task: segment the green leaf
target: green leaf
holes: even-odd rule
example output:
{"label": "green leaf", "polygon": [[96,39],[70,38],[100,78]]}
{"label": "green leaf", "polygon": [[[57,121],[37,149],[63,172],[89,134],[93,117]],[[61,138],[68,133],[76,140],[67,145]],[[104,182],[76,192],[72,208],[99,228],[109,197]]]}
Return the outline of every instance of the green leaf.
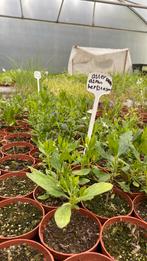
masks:
{"label": "green leaf", "polygon": [[84,185],[90,182],[90,180],[86,178],[80,178],[79,183],[79,185]]}
{"label": "green leaf", "polygon": [[140,148],[141,152],[145,155],[147,155],[147,126],[146,129],[145,127],[141,137],[141,141]]}
{"label": "green leaf", "polygon": [[82,169],[80,170],[76,170],[72,171],[72,174],[76,176],[85,176],[89,174],[90,170],[91,169]]}
{"label": "green leaf", "polygon": [[130,147],[134,155],[139,162],[140,160],[140,153],[138,152],[133,144],[131,144]]}
{"label": "green leaf", "polygon": [[71,204],[69,203],[64,203],[61,207],[57,208],[57,209],[54,216],[55,220],[56,223],[58,227],[62,229],[63,228],[69,224],[71,216]]}
{"label": "green leaf", "polygon": [[61,169],[61,165],[59,155],[56,151],[54,154],[53,152],[53,154],[50,161],[51,165],[55,170],[60,171]]}
{"label": "green leaf", "polygon": [[93,199],[96,196],[106,192],[112,189],[113,185],[109,183],[101,182],[100,183],[96,183],[90,186],[86,189],[85,189],[83,194],[79,199],[80,201],[84,201]]}
{"label": "green leaf", "polygon": [[45,194],[38,196],[37,198],[41,200],[45,200],[49,198],[49,194],[45,193]]}
{"label": "green leaf", "polygon": [[97,168],[93,168],[92,170],[99,182],[104,182],[109,181],[110,177],[110,174],[108,173],[102,172]]}
{"label": "green leaf", "polygon": [[130,185],[125,183],[123,180],[122,182],[118,182],[119,185],[124,192],[130,192]]}
{"label": "green leaf", "polygon": [[33,173],[27,173],[27,177],[29,178],[39,186],[45,190],[49,194],[55,197],[62,197],[60,196],[66,197],[66,196],[63,192],[58,186],[57,180],[52,177],[51,177],[48,175],[46,175],[39,171],[33,168],[30,168],[32,172]]}
{"label": "green leaf", "polygon": [[108,135],[108,143],[109,147],[113,153],[113,155],[116,155],[118,151],[118,135],[115,131],[111,133]]}
{"label": "green leaf", "polygon": [[124,133],[120,136],[119,143],[118,152],[118,156],[122,156],[121,155],[126,153],[128,150],[131,144],[133,138],[132,133],[132,131],[129,131]]}
{"label": "green leaf", "polygon": [[140,186],[138,182],[134,181],[133,180],[133,185],[138,188]]}

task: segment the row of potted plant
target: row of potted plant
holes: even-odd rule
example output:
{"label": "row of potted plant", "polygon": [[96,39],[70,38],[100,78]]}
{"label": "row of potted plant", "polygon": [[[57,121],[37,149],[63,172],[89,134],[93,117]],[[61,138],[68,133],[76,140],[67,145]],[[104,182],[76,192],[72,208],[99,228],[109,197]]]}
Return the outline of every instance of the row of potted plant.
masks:
{"label": "row of potted plant", "polygon": [[[41,153],[40,160],[38,160],[38,151],[37,156],[38,164],[26,175],[46,191],[37,190],[36,198],[44,202],[51,202],[53,199],[56,205],[60,207],[52,211],[52,216],[55,212],[55,219],[57,226],[53,220],[47,229],[46,238],[46,242],[50,242],[50,231],[58,230],[63,232],[67,229],[70,219],[72,222],[72,216],[73,208],[77,207],[78,203],[85,201],[84,206],[97,213],[96,207],[100,202],[98,210],[103,211],[104,206],[103,202],[110,206],[109,210],[115,214],[117,204],[121,207],[121,215],[125,215],[125,204],[118,201],[124,197],[117,197],[123,193],[115,187],[117,185],[122,189],[129,192],[132,185],[140,191],[146,191],[146,176],[145,171],[146,161],[145,154],[146,156],[145,144],[146,130],[135,115],[131,118],[129,114],[124,117],[120,117],[117,112],[114,114],[114,107],[96,121],[94,134],[90,142],[85,138],[89,119],[86,111],[92,100],[73,98],[64,91],[57,96],[45,91],[38,96],[29,98],[24,101],[27,106],[29,120],[28,122],[33,130],[33,140],[37,145]],[[118,250],[110,255],[120,260],[126,260],[126,258],[135,258],[132,260],[144,259],[144,226],[138,230],[135,226],[131,225],[118,224],[118,228],[114,226],[114,231],[119,232],[129,228],[131,232],[138,234],[137,240],[142,239],[142,242],[138,241],[138,248],[132,246],[131,256],[126,257],[124,254],[117,256]],[[16,131],[17,128],[12,128],[6,129],[6,123],[1,134],[10,131]],[[102,193],[104,188],[112,187],[112,183],[114,186],[113,191]],[[60,242],[60,250],[68,248],[68,246]],[[71,234],[75,237],[76,231],[72,226]],[[118,115],[116,119],[112,118],[112,115]],[[88,205],[92,201],[92,210]],[[16,118],[16,113],[14,113],[12,118]],[[135,178],[133,174],[134,169],[136,172]],[[87,151],[83,154],[85,146]],[[137,173],[141,169],[141,175]],[[16,122],[10,120],[14,125]],[[64,252],[61,258],[65,257]],[[54,249],[51,249],[52,253],[54,253]],[[16,171],[16,165],[13,170]],[[2,120],[6,119],[3,116]],[[139,247],[143,250],[141,252]],[[71,247],[74,247],[74,243]]]}
{"label": "row of potted plant", "polygon": [[[114,260],[125,260],[128,258],[135,260],[145,260],[146,242],[146,223],[133,217],[125,216],[120,216],[108,219],[105,223],[102,228],[99,220],[95,215],[88,211],[80,208],[77,210],[73,210],[70,221],[66,227],[64,223],[64,229],[62,228],[63,224],[61,219],[58,227],[55,222],[57,217],[57,210],[49,211],[44,217],[44,211],[40,204],[29,198],[18,197],[18,198],[3,200],[0,204],[1,220],[0,233],[1,231],[0,241],[3,242],[7,240],[22,239],[33,239],[37,233],[38,225],[39,227],[39,237],[41,242],[53,255],[58,260],[62,260],[77,253],[94,251],[97,249],[99,241],[101,244],[102,252]],[[59,207],[58,212],[60,211],[60,218],[66,217]],[[0,249],[6,245],[0,243]],[[66,202],[63,206],[69,207]]]}

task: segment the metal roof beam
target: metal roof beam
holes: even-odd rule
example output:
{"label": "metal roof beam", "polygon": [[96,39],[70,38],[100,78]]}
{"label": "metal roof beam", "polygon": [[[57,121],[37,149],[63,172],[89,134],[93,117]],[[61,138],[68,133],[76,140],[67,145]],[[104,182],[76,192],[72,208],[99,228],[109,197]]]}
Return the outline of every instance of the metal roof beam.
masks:
{"label": "metal roof beam", "polygon": [[123,2],[125,1],[121,2],[114,2],[110,0],[111,1],[105,0],[94,0],[96,1],[92,0],[80,0],[83,1],[90,2],[105,3],[103,4],[118,5],[123,6],[136,8],[147,9],[147,5],[139,4],[137,4],[129,2]]}

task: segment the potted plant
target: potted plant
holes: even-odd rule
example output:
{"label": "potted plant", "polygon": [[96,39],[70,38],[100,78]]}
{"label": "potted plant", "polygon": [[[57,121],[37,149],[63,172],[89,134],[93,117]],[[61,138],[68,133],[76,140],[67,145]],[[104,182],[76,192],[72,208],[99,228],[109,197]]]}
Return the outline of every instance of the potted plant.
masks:
{"label": "potted plant", "polygon": [[42,245],[32,240],[24,239],[14,239],[16,240],[12,240],[4,242],[0,244],[0,259],[2,260],[6,260],[9,255],[9,259],[14,260],[31,260],[50,261],[54,261],[53,257],[49,251]]}
{"label": "potted plant", "polygon": [[[58,174],[50,170],[46,175],[35,169],[31,169],[32,173],[28,173],[27,176],[46,191],[45,195],[42,196],[42,199],[50,195],[54,197],[61,198],[59,197],[65,198],[66,202],[56,209],[58,210],[53,210],[48,213],[43,221],[40,225],[39,233],[41,242],[47,247],[48,247],[55,257],[61,260],[75,253],[86,251],[91,251],[95,249],[98,243],[98,235],[100,227],[100,224],[96,216],[89,212],[85,210],[81,209],[77,210],[79,202],[90,199],[97,195],[105,192],[112,189],[112,184],[103,182],[99,183],[96,183],[88,187],[80,187],[81,179],[89,173],[89,170],[85,169],[74,171],[71,170],[67,164],[62,169]],[[60,238],[56,243],[56,230],[58,235],[62,235],[62,242]],[[72,238],[68,248],[67,243],[72,234]],[[86,242],[90,242],[90,245],[85,244],[82,239],[86,238]],[[51,243],[49,234],[52,233],[52,240],[53,244]],[[77,244],[77,239],[78,240],[81,241],[81,244]],[[71,229],[77,232],[70,233]],[[92,236],[89,239],[90,234]]]}
{"label": "potted plant", "polygon": [[44,210],[41,205],[36,202],[32,199],[28,198],[19,197],[15,198],[12,198],[0,201],[0,214],[1,218],[0,231],[0,242],[1,242],[12,239],[23,238],[30,239],[34,238],[37,233],[39,224],[41,221],[44,215]]}
{"label": "potted plant", "polygon": [[96,196],[95,198],[90,201],[84,202],[83,206],[84,206],[96,214],[103,224],[108,218],[119,215],[131,215],[133,208],[132,202],[130,198],[124,192],[119,190],[116,186],[117,182],[116,182],[118,178],[123,167],[127,165],[122,157],[129,149],[130,144],[132,137],[131,132],[127,132],[117,137],[118,133],[114,130],[108,137],[107,147],[104,149],[101,142],[99,142],[99,152],[105,160],[106,158],[106,164],[109,171],[107,174],[99,170],[99,168],[95,166],[93,168],[92,174],[90,178],[92,182],[96,182],[96,180],[100,182],[108,181],[115,185],[112,191],[107,192],[101,195]]}
{"label": "potted plant", "polygon": [[4,156],[4,157],[0,159],[0,170],[2,174],[10,172],[17,173],[21,171],[27,171],[29,166],[33,166],[35,163],[35,161],[33,157],[27,155],[19,154],[14,155]]}
{"label": "potted plant", "polygon": [[31,141],[31,134],[27,133],[10,133],[12,134],[7,134],[5,137],[5,139],[7,143],[12,142],[18,142],[22,141],[29,142]]}
{"label": "potted plant", "polygon": [[140,131],[134,136],[137,136],[133,138],[133,142],[131,145],[132,156],[127,158],[127,165],[122,170],[122,175],[123,179],[118,182],[119,186],[126,192],[127,192],[129,196],[133,199],[139,194],[143,194],[147,192],[147,171],[146,173],[147,165],[147,156],[146,158],[147,150],[147,128],[143,128],[145,129]]}
{"label": "potted plant", "polygon": [[146,259],[146,247],[147,227],[146,223],[141,221],[141,220],[131,217],[125,216],[117,216],[119,217],[114,217],[107,220],[103,226],[100,234],[101,238],[101,240],[102,252],[114,260],[123,261],[129,260],[132,261],[139,261],[137,260],[145,261]]}
{"label": "potted plant", "polygon": [[11,142],[6,144],[2,146],[2,149],[1,149],[5,156],[6,155],[20,154],[24,154],[28,155],[34,148],[34,147],[31,143],[23,141],[18,141],[20,142]]}

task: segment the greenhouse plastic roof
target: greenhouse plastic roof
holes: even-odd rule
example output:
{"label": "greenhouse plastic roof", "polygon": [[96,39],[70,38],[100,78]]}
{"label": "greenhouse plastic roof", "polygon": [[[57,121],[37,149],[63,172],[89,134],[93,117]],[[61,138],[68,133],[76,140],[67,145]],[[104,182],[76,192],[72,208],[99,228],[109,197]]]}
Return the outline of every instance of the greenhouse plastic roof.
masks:
{"label": "greenhouse plastic roof", "polygon": [[147,5],[147,0],[89,0],[0,0],[0,16],[4,16],[8,17],[26,19],[54,22],[72,24],[93,26],[110,28],[139,31],[146,31],[147,19],[147,9],[138,8],[132,7],[128,7],[119,5],[115,5],[107,3],[101,3],[104,2],[109,2],[109,1],[120,4],[123,3],[138,4]]}

